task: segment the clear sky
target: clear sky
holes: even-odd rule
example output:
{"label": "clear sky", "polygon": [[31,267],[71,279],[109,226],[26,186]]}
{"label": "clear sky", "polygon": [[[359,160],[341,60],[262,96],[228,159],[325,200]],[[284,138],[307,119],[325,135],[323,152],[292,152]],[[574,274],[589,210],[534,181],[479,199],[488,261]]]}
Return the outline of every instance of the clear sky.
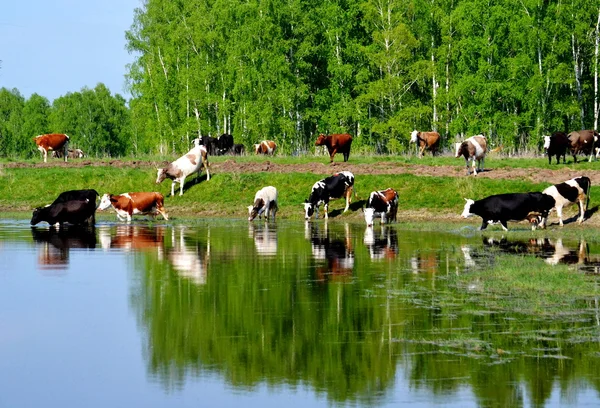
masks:
{"label": "clear sky", "polygon": [[44,96],[51,102],[56,98],[70,92],[80,91],[84,87],[93,88],[99,83],[104,83],[113,94],[122,94],[127,100],[130,96],[125,90],[126,65],[134,60],[126,49],[125,31],[130,29],[133,22],[134,9],[143,5],[142,0],[16,0],[2,2],[0,12],[0,88],[17,89],[27,99],[34,93]]}

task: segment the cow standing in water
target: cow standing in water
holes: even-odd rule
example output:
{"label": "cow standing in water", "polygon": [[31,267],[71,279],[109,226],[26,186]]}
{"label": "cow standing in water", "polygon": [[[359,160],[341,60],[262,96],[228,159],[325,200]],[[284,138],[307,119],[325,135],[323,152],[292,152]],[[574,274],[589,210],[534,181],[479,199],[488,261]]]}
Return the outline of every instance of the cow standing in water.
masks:
{"label": "cow standing in water", "polygon": [[133,192],[114,195],[108,193],[103,195],[97,210],[104,210],[112,206],[116,210],[118,220],[126,220],[131,223],[132,215],[150,215],[154,218],[157,214],[161,214],[165,220],[168,220],[168,215],[164,207],[164,199],[162,194],[157,192]]}
{"label": "cow standing in water", "polygon": [[380,215],[381,217],[381,223],[384,224],[388,221],[396,221],[396,218],[398,206],[398,193],[389,187],[387,190],[375,191],[370,194],[364,213],[366,223],[369,227],[373,226],[375,216]]}
{"label": "cow standing in water", "polygon": [[574,131],[568,134],[568,138],[570,142],[570,147],[575,163],[577,163],[577,156],[580,152],[590,156],[588,162],[591,162],[594,157],[595,151],[594,147],[598,139],[599,135],[597,131],[593,130],[581,130],[579,131]]}
{"label": "cow standing in water", "polygon": [[[463,156],[465,159],[467,171],[467,175],[470,175],[469,165],[469,161],[472,161],[473,174],[476,175],[478,170],[482,172],[484,169],[484,161],[487,150],[487,141],[483,135],[477,135],[469,138],[462,142],[456,143],[456,158]],[[478,165],[476,167],[476,161]]]}
{"label": "cow standing in water", "polygon": [[418,156],[422,158],[425,150],[430,150],[434,157],[439,149],[440,137],[439,133],[434,131],[430,132],[421,132],[414,130],[411,134],[409,143],[414,143],[418,145],[419,151]]}
{"label": "cow standing in water", "polygon": [[68,150],[69,136],[65,134],[43,134],[45,135],[40,135],[33,138],[38,148],[42,154],[43,159],[45,164],[47,161],[48,150],[58,151],[63,150],[64,161],[67,162]]}
{"label": "cow standing in water", "polygon": [[337,134],[327,135],[320,134],[315,143],[315,146],[326,146],[330,155],[330,163],[333,163],[334,157],[337,152],[342,153],[344,158],[344,162],[348,162],[352,140],[352,136],[346,133],[347,134]]}

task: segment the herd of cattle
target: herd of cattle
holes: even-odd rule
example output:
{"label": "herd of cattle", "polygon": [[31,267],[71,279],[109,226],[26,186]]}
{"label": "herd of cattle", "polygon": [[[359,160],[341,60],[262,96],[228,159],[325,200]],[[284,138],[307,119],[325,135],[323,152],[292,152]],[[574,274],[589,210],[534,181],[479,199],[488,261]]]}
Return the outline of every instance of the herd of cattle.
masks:
{"label": "herd of cattle", "polygon": [[[562,208],[577,202],[579,206],[579,223],[583,222],[588,205],[591,182],[588,177],[582,176],[550,187],[541,192],[499,194],[476,201],[467,198],[462,215],[463,219],[478,214],[482,219],[481,229],[485,229],[489,224],[499,223],[507,231],[507,221],[529,220],[533,228],[545,228],[550,211],[556,209],[560,225],[563,225]],[[164,196],[157,192],[134,192],[117,195],[105,193],[96,206],[97,193],[94,189],[68,191],[60,194],[52,204],[34,209],[31,225],[44,221],[52,225],[73,224],[95,224],[95,210],[114,209],[119,220],[130,222],[133,215],[161,215],[168,221],[168,215],[164,207]],[[158,169],[155,183],[159,184],[167,178],[171,180],[171,196],[175,196],[175,185],[179,183],[179,196],[183,195],[186,178],[195,173],[199,177],[203,168],[206,172],[206,180],[210,181],[209,155],[238,154],[244,153],[244,145],[234,144],[232,135],[224,134],[217,138],[207,136],[193,140],[193,148],[166,167]],[[323,205],[324,219],[328,218],[329,200],[345,198],[344,213],[349,209],[354,188],[354,175],[348,171],[341,171],[315,183],[304,205],[304,219],[318,218],[319,206]],[[567,134],[556,132],[550,136],[545,136],[545,148],[549,157],[556,156],[558,161],[570,149],[574,157],[581,152],[592,156],[600,154],[600,148],[593,148],[599,136],[596,131],[580,131]],[[371,193],[363,211],[366,224],[373,227],[375,217],[381,217],[381,224],[396,221],[398,206],[398,193],[390,188]],[[485,136],[477,135],[456,144],[456,157],[464,157],[468,175],[470,162],[474,174],[483,170],[487,144]],[[275,220],[278,205],[277,201],[278,193],[276,187],[268,186],[256,192],[253,204],[248,207],[249,221],[261,216],[266,220]],[[69,136],[62,134],[50,134],[34,137],[35,141],[46,162],[48,150],[64,156],[65,161],[75,153],[84,155],[79,149],[68,150]],[[352,136],[345,134],[319,135],[315,145],[327,147],[332,163],[336,152],[342,153],[346,162],[349,158]],[[414,130],[409,141],[418,144],[420,157],[427,149],[436,155],[441,138],[437,132],[421,132]],[[277,145],[273,142],[265,140],[254,146],[257,154],[274,154]]]}

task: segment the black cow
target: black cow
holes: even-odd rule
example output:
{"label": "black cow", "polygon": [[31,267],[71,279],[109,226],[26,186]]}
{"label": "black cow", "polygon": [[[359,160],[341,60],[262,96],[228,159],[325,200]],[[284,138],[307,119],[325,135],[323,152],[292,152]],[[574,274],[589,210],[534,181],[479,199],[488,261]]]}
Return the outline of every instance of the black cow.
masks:
{"label": "black cow", "polygon": [[230,152],[230,150],[234,147],[234,143],[233,136],[229,134],[222,134],[217,140],[217,150],[218,148],[217,154],[220,155],[224,155]]}
{"label": "black cow", "polygon": [[245,151],[245,146],[242,144],[234,144],[233,147],[233,149],[231,150],[234,155],[244,155]]}
{"label": "black cow", "polygon": [[551,164],[552,157],[555,156],[556,158],[557,164],[560,164],[560,157],[563,156],[563,164],[567,163],[566,162],[566,153],[569,148],[570,150],[571,143],[567,136],[567,134],[563,132],[555,132],[550,136],[544,136],[544,149],[548,157],[549,164]]}
{"label": "black cow", "polygon": [[354,183],[354,175],[348,171],[342,171],[319,181],[313,185],[309,199],[305,201],[304,205],[305,211],[305,219],[308,220],[315,212],[315,218],[318,218],[318,207],[324,203],[325,220],[328,218],[328,204],[330,200],[345,197],[346,199],[346,204],[344,212],[348,210]]}
{"label": "black cow", "polygon": [[506,232],[508,220],[518,221],[528,219],[532,225],[532,229],[536,229],[536,223],[541,219],[547,218],[549,211],[555,206],[555,201],[552,196],[538,192],[532,192],[528,193],[509,193],[490,196],[478,201],[467,199],[461,217],[466,218],[476,214],[482,218],[481,230],[485,230],[488,224],[499,223]]}
{"label": "black cow", "polygon": [[72,190],[61,193],[54,201],[53,203],[47,206],[34,209],[31,221],[31,225],[35,225],[40,222],[45,221],[52,225],[57,223],[61,225],[65,223],[95,225],[96,198],[99,194],[94,190],[90,189],[88,190]]}
{"label": "black cow", "polygon": [[214,138],[210,136],[203,136],[199,138],[200,144],[206,147],[208,154],[214,156],[218,155],[219,148],[218,145],[218,139]]}

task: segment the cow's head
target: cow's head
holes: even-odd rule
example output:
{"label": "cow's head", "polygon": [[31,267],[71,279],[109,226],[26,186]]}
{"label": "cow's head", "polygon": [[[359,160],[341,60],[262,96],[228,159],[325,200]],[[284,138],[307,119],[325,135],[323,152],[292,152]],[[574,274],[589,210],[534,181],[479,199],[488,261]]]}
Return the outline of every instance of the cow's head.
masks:
{"label": "cow's head", "polygon": [[320,134],[317,139],[315,143],[315,146],[320,146],[325,145],[326,141],[326,136],[322,134]]}
{"label": "cow's head", "polygon": [[305,215],[305,220],[309,220],[314,213],[315,209],[315,205],[309,202],[306,202],[302,205],[304,205]]}
{"label": "cow's head", "polygon": [[411,133],[410,142],[412,143],[416,143],[418,139],[418,133],[420,133],[416,130],[413,130]]}
{"label": "cow's head", "polygon": [[465,142],[458,142],[456,143],[455,144],[455,157],[457,158],[463,155],[463,143]]}
{"label": "cow's head", "polygon": [[362,211],[364,212],[365,221],[368,227],[372,227],[374,222],[375,209],[373,208],[366,208]]}
{"label": "cow's head", "polygon": [[261,214],[264,210],[264,200],[260,199],[257,199],[254,204],[255,205],[248,206],[249,214],[249,216],[248,221],[252,221],[255,217]]}
{"label": "cow's head", "polygon": [[33,210],[32,218],[30,222],[31,225],[35,225],[42,221],[41,217],[42,213],[42,211],[44,207],[38,207]]}
{"label": "cow's head", "polygon": [[544,144],[543,146],[544,150],[545,150],[549,149],[551,142],[551,137],[549,136],[543,136],[544,140]]}
{"label": "cow's head", "polygon": [[97,208],[97,210],[101,211],[106,209],[110,207],[111,205],[110,194],[107,193],[102,196],[99,204]]}
{"label": "cow's head", "polygon": [[165,180],[166,176],[167,169],[165,168],[161,168],[157,169],[157,175],[156,184],[160,184],[161,182]]}
{"label": "cow's head", "polygon": [[463,211],[461,215],[462,218],[467,218],[474,215],[474,214],[470,212],[471,207],[474,203],[474,200],[465,198],[466,203],[464,207]]}

